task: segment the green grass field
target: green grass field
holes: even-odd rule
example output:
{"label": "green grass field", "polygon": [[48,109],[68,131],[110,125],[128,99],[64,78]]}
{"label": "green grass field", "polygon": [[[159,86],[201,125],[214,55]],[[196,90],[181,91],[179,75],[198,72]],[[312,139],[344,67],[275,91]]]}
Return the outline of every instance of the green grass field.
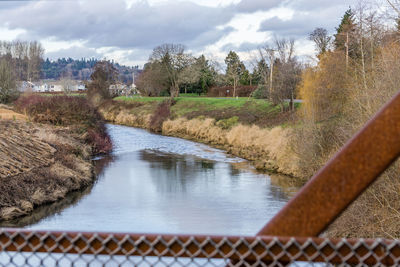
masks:
{"label": "green grass field", "polygon": [[[257,99],[250,99],[246,97],[238,98],[225,98],[209,97],[187,96],[175,97],[176,105],[182,105],[186,106],[189,104],[195,106],[202,106],[207,107],[211,109],[232,108],[240,108],[248,104],[255,105],[262,109],[266,109],[270,108],[271,104],[267,100]],[[118,101],[137,102],[160,102],[164,100],[169,99],[169,97],[130,97],[121,96],[113,99]]]}
{"label": "green grass field", "polygon": [[[266,126],[280,122],[281,110],[280,106],[271,104],[268,100],[247,98],[248,97],[238,98],[208,97],[189,96],[182,96],[173,99],[177,102],[171,107],[171,114],[173,118],[181,117],[185,117],[189,119],[199,117],[208,117],[215,118],[217,121],[222,120],[236,121],[242,123],[249,124],[253,123]],[[158,104],[164,100],[169,99],[169,97],[126,97],[122,96],[113,99],[125,103],[142,103],[140,107],[135,108],[135,113],[152,112]]]}

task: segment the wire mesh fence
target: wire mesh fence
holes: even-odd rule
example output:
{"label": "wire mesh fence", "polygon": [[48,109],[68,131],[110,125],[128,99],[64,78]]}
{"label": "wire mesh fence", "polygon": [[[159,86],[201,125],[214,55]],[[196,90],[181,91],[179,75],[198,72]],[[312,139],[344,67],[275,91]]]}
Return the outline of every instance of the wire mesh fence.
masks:
{"label": "wire mesh fence", "polygon": [[213,236],[161,235],[61,232],[41,232],[4,229],[0,231],[0,266],[288,266],[303,266],[315,263],[319,266],[332,265],[399,265],[400,259],[400,241],[396,240],[374,239],[375,240],[360,239],[295,238],[262,236],[257,237]]}

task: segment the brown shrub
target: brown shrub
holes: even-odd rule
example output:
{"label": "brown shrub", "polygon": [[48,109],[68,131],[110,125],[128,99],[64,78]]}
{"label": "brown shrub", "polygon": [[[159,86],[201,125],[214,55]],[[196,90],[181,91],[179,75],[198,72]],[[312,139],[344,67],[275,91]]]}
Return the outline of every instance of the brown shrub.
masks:
{"label": "brown shrub", "polygon": [[163,122],[169,118],[171,114],[170,106],[171,107],[174,103],[175,105],[175,101],[171,99],[167,99],[169,100],[164,100],[163,102],[159,103],[155,111],[152,115],[150,120],[149,129],[154,132],[162,132]]}
{"label": "brown shrub", "polygon": [[70,128],[77,133],[81,134],[86,132],[86,142],[93,147],[93,153],[108,153],[112,148],[111,140],[106,131],[103,119],[97,109],[90,104],[87,99],[83,97],[65,96],[54,96],[50,97],[34,95],[20,97],[15,103],[15,106],[18,111],[28,114],[35,122],[46,123],[62,126],[73,126]]}

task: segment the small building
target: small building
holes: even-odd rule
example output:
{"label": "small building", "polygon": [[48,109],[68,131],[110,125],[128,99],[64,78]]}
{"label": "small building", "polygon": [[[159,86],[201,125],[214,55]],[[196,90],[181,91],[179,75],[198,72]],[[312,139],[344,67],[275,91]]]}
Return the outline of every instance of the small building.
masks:
{"label": "small building", "polygon": [[64,89],[63,85],[60,84],[59,81],[55,81],[53,82],[49,82],[44,84],[45,87],[48,92],[60,92],[64,91]]}
{"label": "small building", "polygon": [[18,82],[18,90],[21,92],[53,92],[74,91],[82,91],[86,90],[86,86],[85,85],[82,81],[72,80],[43,80],[38,82],[34,83],[33,82],[25,81]]}
{"label": "small building", "polygon": [[118,82],[118,83],[110,85],[109,88],[109,92],[110,90],[111,95],[127,95],[130,90],[130,89],[127,85]]}
{"label": "small building", "polygon": [[35,86],[35,84],[31,82],[27,81],[20,81],[18,82],[17,83],[17,90],[20,92],[34,92]]}

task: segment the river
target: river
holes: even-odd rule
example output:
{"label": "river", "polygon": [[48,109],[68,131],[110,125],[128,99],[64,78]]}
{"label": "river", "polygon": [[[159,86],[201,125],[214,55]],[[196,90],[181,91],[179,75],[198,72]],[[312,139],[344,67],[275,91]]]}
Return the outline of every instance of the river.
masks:
{"label": "river", "polygon": [[279,179],[255,171],[247,161],[228,155],[222,151],[203,144],[177,138],[153,134],[141,129],[108,124],[107,128],[114,145],[112,155],[96,159],[97,178],[95,184],[83,192],[74,192],[61,202],[41,207],[31,216],[3,224],[2,226],[24,227],[28,229],[42,230],[79,231],[103,231],[147,233],[253,235],[282,208],[295,191],[296,187],[279,185]]}

